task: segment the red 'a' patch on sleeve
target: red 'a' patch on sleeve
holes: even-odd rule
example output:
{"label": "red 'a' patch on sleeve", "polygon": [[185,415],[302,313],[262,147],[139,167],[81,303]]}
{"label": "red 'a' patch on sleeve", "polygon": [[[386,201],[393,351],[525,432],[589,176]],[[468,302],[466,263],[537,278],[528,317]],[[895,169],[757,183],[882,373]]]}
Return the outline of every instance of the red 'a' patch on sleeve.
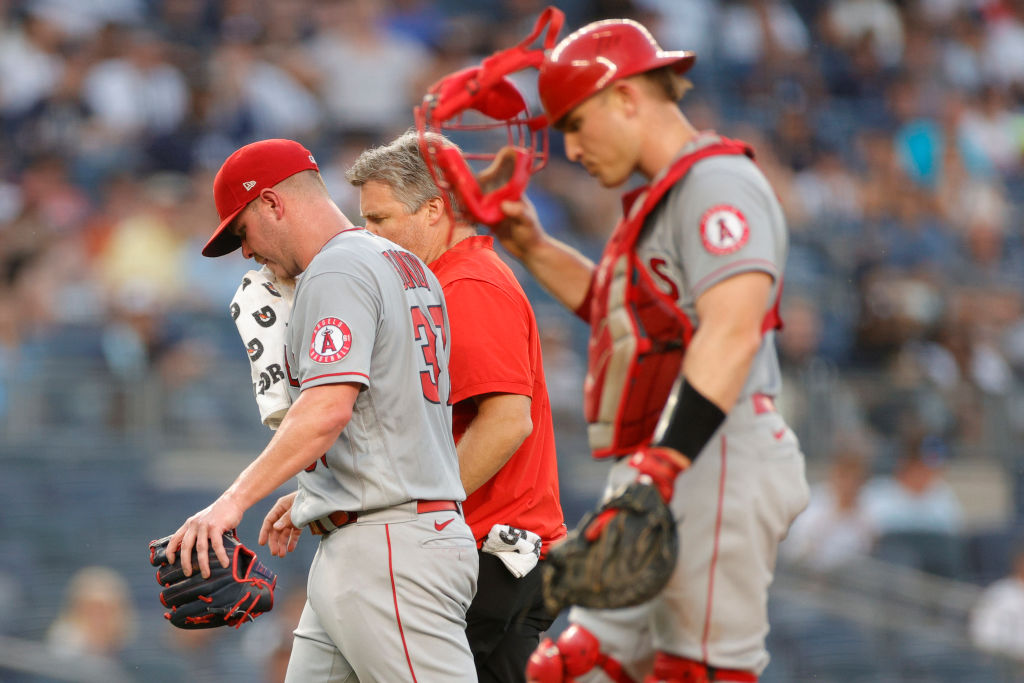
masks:
{"label": "red 'a' patch on sleeve", "polygon": [[723,204],[709,208],[702,216],[700,226],[702,243],[707,251],[716,255],[723,255],[735,252],[745,245],[749,238],[749,226],[743,213],[738,209],[732,206]]}
{"label": "red 'a' patch on sleeve", "polygon": [[342,320],[329,316],[318,321],[314,327],[309,350],[310,359],[318,363],[328,364],[336,362],[345,357],[351,348],[352,336],[349,326]]}

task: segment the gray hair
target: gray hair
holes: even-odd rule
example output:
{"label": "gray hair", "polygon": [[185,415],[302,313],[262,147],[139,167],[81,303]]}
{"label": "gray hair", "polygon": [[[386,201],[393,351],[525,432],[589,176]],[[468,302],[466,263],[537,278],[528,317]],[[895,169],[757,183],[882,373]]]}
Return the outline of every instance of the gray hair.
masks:
{"label": "gray hair", "polygon": [[[418,211],[426,202],[435,197],[441,197],[454,212],[459,206],[456,195],[452,189],[441,190],[437,185],[421,154],[418,133],[414,130],[408,130],[390,143],[365,150],[346,172],[345,177],[354,186],[359,187],[371,181],[381,182],[391,188],[394,196],[411,214]],[[437,133],[426,133],[432,143],[448,146],[455,145]]]}

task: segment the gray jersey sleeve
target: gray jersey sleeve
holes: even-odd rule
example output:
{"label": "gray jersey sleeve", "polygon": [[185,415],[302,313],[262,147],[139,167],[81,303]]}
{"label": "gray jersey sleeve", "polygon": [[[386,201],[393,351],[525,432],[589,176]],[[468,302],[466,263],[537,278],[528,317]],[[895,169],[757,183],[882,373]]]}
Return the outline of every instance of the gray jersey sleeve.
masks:
{"label": "gray jersey sleeve", "polygon": [[382,306],[380,289],[351,273],[325,272],[314,275],[303,283],[303,297],[297,301],[290,324],[298,344],[294,352],[298,362],[297,377],[302,388],[340,382],[357,382],[369,386],[371,360]]}
{"label": "gray jersey sleeve", "polygon": [[694,299],[716,283],[743,272],[764,271],[779,281],[786,250],[785,225],[777,199],[761,172],[749,158],[738,156],[723,156],[707,159],[695,165],[686,181],[668,196],[667,214],[681,221],[681,229],[673,230],[676,262],[682,263],[691,294]]}

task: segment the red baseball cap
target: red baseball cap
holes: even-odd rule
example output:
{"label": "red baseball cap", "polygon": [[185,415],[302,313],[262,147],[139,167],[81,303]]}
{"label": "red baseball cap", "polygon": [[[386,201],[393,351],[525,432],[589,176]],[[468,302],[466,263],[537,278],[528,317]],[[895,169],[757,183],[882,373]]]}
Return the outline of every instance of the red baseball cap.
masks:
{"label": "red baseball cap", "polygon": [[214,198],[221,222],[202,250],[203,256],[216,257],[230,253],[241,246],[241,240],[226,228],[232,221],[263,189],[272,187],[290,176],[305,170],[320,170],[311,152],[299,143],[289,139],[267,139],[243,146],[227,158],[216,175],[213,186]]}

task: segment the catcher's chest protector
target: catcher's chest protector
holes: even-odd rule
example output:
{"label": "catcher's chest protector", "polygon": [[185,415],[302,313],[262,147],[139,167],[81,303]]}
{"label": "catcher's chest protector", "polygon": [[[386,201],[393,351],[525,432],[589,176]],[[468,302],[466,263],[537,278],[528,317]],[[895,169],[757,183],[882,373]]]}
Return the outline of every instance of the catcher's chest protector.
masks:
{"label": "catcher's chest protector", "polygon": [[588,425],[588,437],[594,457],[626,455],[648,445],[680,369],[685,352],[694,331],[692,322],[671,298],[661,291],[636,256],[634,249],[647,217],[671,188],[682,179],[697,161],[712,156],[730,154],[754,155],[745,143],[724,139],[720,142],[709,145],[680,158],[653,185],[639,188],[623,197],[624,216],[611,236],[595,272],[589,318],[591,327],[588,349],[588,370],[584,387],[584,412]]}

